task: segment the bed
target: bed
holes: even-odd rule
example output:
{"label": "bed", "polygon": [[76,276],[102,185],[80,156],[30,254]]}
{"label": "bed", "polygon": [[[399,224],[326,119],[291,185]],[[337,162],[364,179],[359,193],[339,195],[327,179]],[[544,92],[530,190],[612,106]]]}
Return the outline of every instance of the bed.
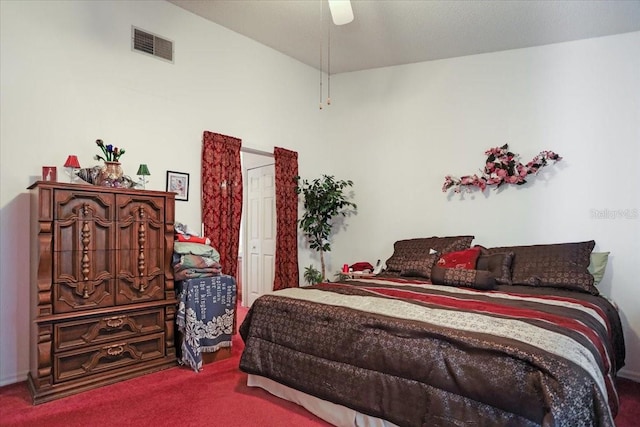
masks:
{"label": "bed", "polygon": [[371,278],[319,284],[311,287],[283,289],[256,299],[239,330],[246,344],[239,367],[249,375],[249,383],[301,404],[334,425],[427,426],[471,425],[504,426],[566,425],[613,426],[618,404],[614,377],[624,363],[625,351],[620,319],[614,305],[598,294],[593,275],[588,270],[594,242],[492,248],[470,247],[472,235],[441,238],[412,239],[396,242],[385,273]]}

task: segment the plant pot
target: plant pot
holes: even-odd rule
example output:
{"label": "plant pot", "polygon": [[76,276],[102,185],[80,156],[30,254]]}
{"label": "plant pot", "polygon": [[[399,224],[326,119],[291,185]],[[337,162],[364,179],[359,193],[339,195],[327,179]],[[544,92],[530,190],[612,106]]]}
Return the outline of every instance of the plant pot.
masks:
{"label": "plant pot", "polygon": [[103,166],[100,172],[100,178],[99,182],[101,186],[114,187],[120,181],[124,174],[120,162],[105,161]]}

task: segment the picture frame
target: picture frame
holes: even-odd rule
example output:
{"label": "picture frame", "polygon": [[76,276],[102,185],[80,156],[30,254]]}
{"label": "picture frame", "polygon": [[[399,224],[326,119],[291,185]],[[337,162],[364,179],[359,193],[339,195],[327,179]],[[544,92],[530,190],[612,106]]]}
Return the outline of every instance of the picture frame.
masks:
{"label": "picture frame", "polygon": [[180,172],[172,171],[168,170],[166,176],[166,191],[176,193],[175,200],[188,201],[189,183],[189,174]]}
{"label": "picture frame", "polygon": [[42,166],[42,180],[45,181],[49,181],[56,182],[57,180],[57,168],[54,166]]}

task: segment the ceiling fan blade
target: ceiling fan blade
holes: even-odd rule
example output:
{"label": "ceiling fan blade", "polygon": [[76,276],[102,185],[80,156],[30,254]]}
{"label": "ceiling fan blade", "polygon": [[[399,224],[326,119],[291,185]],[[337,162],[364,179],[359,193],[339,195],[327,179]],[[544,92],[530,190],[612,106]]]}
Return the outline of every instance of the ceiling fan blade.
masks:
{"label": "ceiling fan blade", "polygon": [[328,2],[333,21],[335,25],[342,25],[347,24],[353,21],[354,17],[350,0],[328,0]]}

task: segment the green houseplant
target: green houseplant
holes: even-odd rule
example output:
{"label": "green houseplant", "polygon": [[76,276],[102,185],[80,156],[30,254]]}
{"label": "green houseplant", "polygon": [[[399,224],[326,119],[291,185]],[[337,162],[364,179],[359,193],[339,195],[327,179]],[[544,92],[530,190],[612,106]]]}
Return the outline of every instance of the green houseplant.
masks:
{"label": "green houseplant", "polygon": [[317,178],[311,181],[298,179],[297,193],[303,195],[304,201],[304,213],[299,222],[300,227],[309,241],[309,246],[320,253],[321,267],[321,276],[322,280],[326,279],[324,253],[331,250],[329,239],[334,224],[333,219],[337,216],[346,216],[357,211],[356,204],[347,200],[346,188],[353,186],[353,181],[337,180],[332,176],[324,175],[320,178]]}
{"label": "green houseplant", "polygon": [[313,265],[309,265],[311,266],[305,267],[304,275],[303,276],[306,282],[311,285],[314,285],[318,283],[322,282],[322,276],[321,272],[316,269]]}

